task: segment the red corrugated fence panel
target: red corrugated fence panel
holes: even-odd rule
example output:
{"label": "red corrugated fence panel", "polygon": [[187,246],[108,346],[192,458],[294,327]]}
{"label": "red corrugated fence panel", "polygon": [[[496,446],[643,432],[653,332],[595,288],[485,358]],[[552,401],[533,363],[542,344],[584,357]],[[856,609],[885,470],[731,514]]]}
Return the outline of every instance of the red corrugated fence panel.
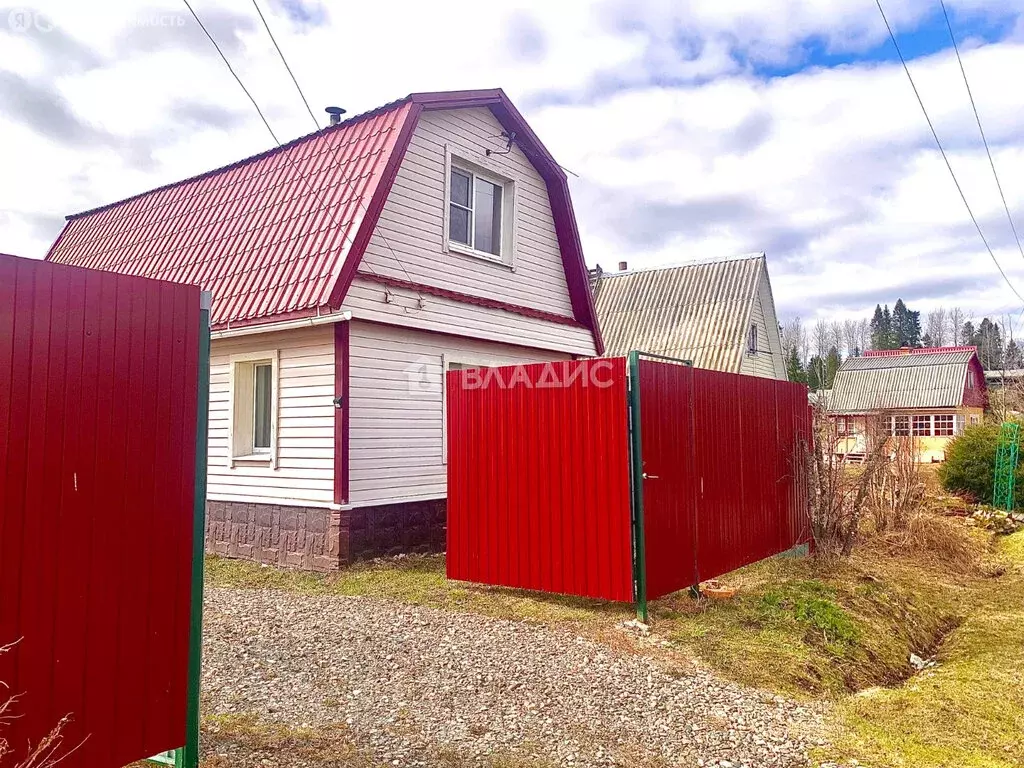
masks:
{"label": "red corrugated fence panel", "polygon": [[18,641],[10,653],[0,655],[0,680],[18,695],[18,717],[5,725],[3,734],[18,754],[29,742],[36,743],[66,714],[73,717],[65,732],[65,746],[78,747],[61,766],[116,766],[184,744],[198,370],[199,292],[196,288],[0,255],[0,644]]}
{"label": "red corrugated fence panel", "polygon": [[447,573],[453,579],[624,601],[632,600],[632,570],[630,530],[628,434],[625,360],[620,358],[537,364],[448,373],[447,385],[448,519]]}

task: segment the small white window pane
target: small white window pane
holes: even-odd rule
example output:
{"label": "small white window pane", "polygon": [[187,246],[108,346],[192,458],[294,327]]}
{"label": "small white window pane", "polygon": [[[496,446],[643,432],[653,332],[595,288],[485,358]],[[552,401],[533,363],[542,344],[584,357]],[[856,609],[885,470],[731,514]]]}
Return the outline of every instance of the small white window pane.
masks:
{"label": "small white window pane", "polygon": [[253,449],[257,452],[268,452],[271,447],[271,418],[272,396],[272,364],[256,364],[254,368],[254,412]]}
{"label": "small white window pane", "polygon": [[490,182],[477,178],[476,183],[475,205],[474,248],[480,251],[496,255],[500,254],[502,197],[503,188]]}
{"label": "small white window pane", "polygon": [[453,167],[451,170],[451,202],[458,204],[465,207],[470,207],[470,195],[472,184],[472,177],[468,174],[460,170]]}
{"label": "small white window pane", "polygon": [[454,204],[450,205],[449,232],[449,239],[462,243],[466,245],[470,245],[470,211]]}

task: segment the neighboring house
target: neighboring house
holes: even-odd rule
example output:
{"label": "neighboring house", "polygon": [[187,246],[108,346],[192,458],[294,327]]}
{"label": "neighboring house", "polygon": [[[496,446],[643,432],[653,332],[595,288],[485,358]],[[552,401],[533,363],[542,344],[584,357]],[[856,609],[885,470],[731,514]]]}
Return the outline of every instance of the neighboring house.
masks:
{"label": "neighboring house", "polygon": [[787,376],[765,254],[660,268],[627,271],[625,262],[617,273],[604,273],[599,269],[591,273],[597,312],[608,355],[622,355],[634,349],[650,353],[689,360],[697,367],[785,380]]}
{"label": "neighboring house", "polygon": [[415,94],[235,164],[71,217],[47,257],[53,261],[201,285],[213,294],[207,547],[217,553],[330,570],[358,557],[443,545],[446,487],[443,372],[460,367],[569,359],[603,353],[565,175],[502,90]]}
{"label": "neighboring house", "polygon": [[872,416],[885,419],[881,429],[888,437],[913,439],[921,462],[944,461],[946,446],[952,437],[962,432],[965,424],[980,423],[987,403],[985,375],[974,347],[944,347],[936,348],[873,351],[845,360],[837,373],[827,405],[830,414],[837,422],[837,430],[841,438],[837,453],[864,454],[868,418]]}

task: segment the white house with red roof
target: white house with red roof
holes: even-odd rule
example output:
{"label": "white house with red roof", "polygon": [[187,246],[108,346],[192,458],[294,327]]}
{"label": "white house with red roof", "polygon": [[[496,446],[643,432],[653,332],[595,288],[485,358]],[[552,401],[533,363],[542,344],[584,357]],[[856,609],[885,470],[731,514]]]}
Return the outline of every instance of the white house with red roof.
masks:
{"label": "white house with red roof", "polygon": [[414,94],[249,159],[71,217],[46,258],[52,261],[203,286],[213,296],[207,547],[221,554],[316,569],[335,569],[358,557],[443,546],[446,485],[443,371],[458,367],[569,359],[603,352],[565,175],[502,90]]}

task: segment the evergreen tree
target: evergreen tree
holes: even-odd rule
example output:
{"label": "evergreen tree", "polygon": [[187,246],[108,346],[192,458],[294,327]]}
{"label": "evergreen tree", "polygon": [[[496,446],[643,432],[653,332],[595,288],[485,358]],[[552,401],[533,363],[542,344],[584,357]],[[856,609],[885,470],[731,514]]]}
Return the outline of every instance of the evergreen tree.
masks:
{"label": "evergreen tree", "polygon": [[792,347],[789,351],[786,361],[787,371],[788,381],[807,384],[807,372],[805,371],[795,347]]}
{"label": "evergreen tree", "polygon": [[871,348],[875,350],[884,350],[894,348],[893,321],[888,306],[883,309],[881,305],[877,305],[870,323],[870,332]]}
{"label": "evergreen tree", "polygon": [[1003,368],[1003,348],[1001,330],[998,324],[994,323],[987,317],[981,321],[975,336],[975,345],[978,349],[979,360],[985,370],[998,370]]}
{"label": "evergreen tree", "polygon": [[824,361],[819,355],[813,355],[808,362],[806,374],[808,387],[813,391],[818,391],[824,388],[824,383],[825,366]]}
{"label": "evergreen tree", "polygon": [[960,334],[958,343],[961,345],[970,346],[977,346],[978,341],[976,332],[972,322],[969,320],[964,322]]}
{"label": "evergreen tree", "polygon": [[934,346],[933,338],[926,332],[921,339],[921,345],[926,348]]}
{"label": "evergreen tree", "polygon": [[914,348],[921,346],[921,334],[920,313],[908,309],[902,299],[898,299],[893,309],[891,321],[893,348],[909,347]]}
{"label": "evergreen tree", "polygon": [[832,347],[829,352],[826,358],[824,367],[825,371],[825,379],[823,383],[825,389],[831,389],[833,385],[836,374],[841,364],[841,358],[836,347]]}
{"label": "evergreen tree", "polygon": [[1008,344],[1004,356],[1004,363],[1006,368],[1011,370],[1024,368],[1024,354],[1015,341],[1011,339]]}

